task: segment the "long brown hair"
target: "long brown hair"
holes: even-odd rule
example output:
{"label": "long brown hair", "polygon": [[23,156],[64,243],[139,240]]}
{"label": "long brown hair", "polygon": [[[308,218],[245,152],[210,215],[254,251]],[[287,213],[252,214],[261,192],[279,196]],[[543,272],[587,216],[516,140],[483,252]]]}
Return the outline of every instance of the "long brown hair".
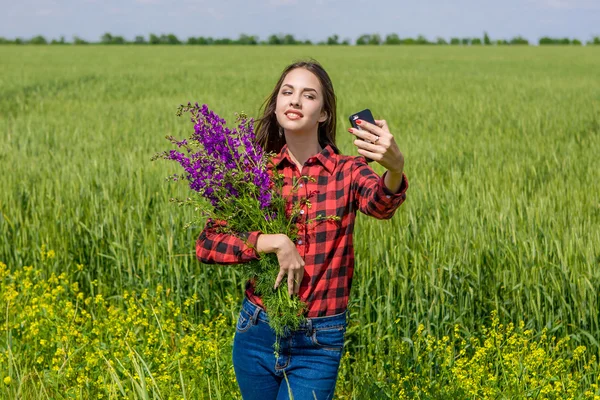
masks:
{"label": "long brown hair", "polygon": [[285,135],[279,136],[279,125],[275,114],[277,97],[282,84],[287,74],[291,71],[297,68],[304,68],[316,75],[319,80],[323,90],[323,97],[324,99],[323,110],[327,112],[327,120],[319,123],[318,130],[318,141],[322,148],[331,145],[335,152],[339,154],[338,150],[335,143],[336,129],[336,98],[331,80],[326,72],[319,62],[313,59],[305,61],[298,61],[291,64],[284,69],[277,83],[269,97],[265,100],[261,107],[262,113],[262,117],[256,121],[256,141],[265,151],[270,152],[279,153],[286,142]]}

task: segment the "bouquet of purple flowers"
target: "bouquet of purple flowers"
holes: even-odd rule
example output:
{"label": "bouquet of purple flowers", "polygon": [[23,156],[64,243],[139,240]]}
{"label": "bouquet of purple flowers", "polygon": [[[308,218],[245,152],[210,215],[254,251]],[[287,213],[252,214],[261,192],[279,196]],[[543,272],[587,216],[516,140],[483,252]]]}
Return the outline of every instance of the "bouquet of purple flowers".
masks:
{"label": "bouquet of purple flowers", "polygon": [[[162,158],[179,162],[185,173],[171,176],[171,180],[187,182],[195,195],[185,201],[174,200],[181,204],[191,205],[202,212],[193,222],[200,222],[202,216],[225,222],[218,227],[219,231],[243,238],[240,233],[252,231],[260,231],[265,234],[285,234],[293,241],[297,236],[297,229],[291,221],[299,214],[300,205],[292,206],[280,195],[284,177],[275,171],[270,175],[268,165],[274,153],[265,153],[255,141],[254,120],[243,113],[236,114],[236,127],[232,130],[225,126],[226,121],[203,105],[179,106],[177,115],[181,116],[185,112],[190,112],[195,132],[187,139],[179,140],[171,136],[166,138],[179,148],[159,153],[153,159]],[[286,279],[275,291],[273,287],[279,271],[279,263],[275,254],[262,254],[259,259],[241,265],[248,279],[254,279],[256,293],[260,295],[269,316],[269,323],[279,338],[287,329],[297,329],[303,318],[303,311],[306,305],[296,296],[289,298]]]}

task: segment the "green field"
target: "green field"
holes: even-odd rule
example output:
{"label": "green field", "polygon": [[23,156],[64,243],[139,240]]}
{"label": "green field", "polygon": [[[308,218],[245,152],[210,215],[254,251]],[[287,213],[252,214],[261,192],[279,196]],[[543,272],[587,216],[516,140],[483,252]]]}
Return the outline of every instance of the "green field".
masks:
{"label": "green field", "polygon": [[[178,167],[165,162],[149,160],[154,153],[170,148],[165,135],[188,136],[193,125],[175,115],[179,103],[204,102],[226,120],[233,120],[235,112],[244,111],[254,118],[287,63],[310,56],[321,62],[332,78],[338,101],[338,144],[343,154],[357,154],[347,131],[349,113],[369,107],[377,119],[386,119],[406,159],[405,171],[410,184],[406,201],[389,222],[358,216],[355,231],[356,269],[351,298],[345,361],[338,387],[339,398],[363,398],[362,392],[397,398],[400,383],[389,383],[400,367],[389,360],[402,359],[408,371],[418,357],[395,356],[393,350],[413,338],[420,324],[437,339],[459,330],[464,337],[480,337],[496,309],[501,323],[522,322],[541,341],[543,328],[556,338],[571,337],[568,347],[556,350],[556,357],[571,359],[576,346],[586,346],[586,361],[600,354],[600,52],[595,48],[343,46],[229,47],[88,47],[0,46],[0,259],[10,272],[32,265],[45,278],[65,272],[87,297],[101,294],[106,301],[124,307],[123,293],[148,289],[152,294],[160,284],[176,307],[195,294],[198,302],[185,313],[196,324],[216,323],[223,313],[221,344],[229,343],[234,331],[235,317],[243,292],[243,282],[233,266],[203,266],[195,259],[194,242],[202,227],[182,228],[194,210],[176,207],[168,199],[188,196],[185,186],[164,182]],[[2,330],[0,334],[0,377],[12,376],[12,383],[4,384],[5,396],[17,396],[18,387],[30,395],[47,391],[50,398],[67,398],[66,383],[55,385],[51,359],[36,364],[28,355],[51,352],[26,341],[21,316],[27,309],[10,312],[9,289],[11,278],[6,276],[0,299]],[[175,363],[165,367],[176,381],[197,391],[180,398],[226,398],[237,396],[228,360],[228,348],[215,358],[217,367],[195,372]],[[111,381],[116,393],[127,392],[128,377],[117,371],[125,389],[119,391],[116,378],[98,365],[85,373]],[[584,397],[584,389],[600,395],[596,363],[576,395]],[[98,388],[86,382],[75,393],[95,393]],[[160,383],[139,389],[151,399]],[[54,250],[54,257],[41,256],[41,248]],[[38,314],[44,322],[53,316]]]}

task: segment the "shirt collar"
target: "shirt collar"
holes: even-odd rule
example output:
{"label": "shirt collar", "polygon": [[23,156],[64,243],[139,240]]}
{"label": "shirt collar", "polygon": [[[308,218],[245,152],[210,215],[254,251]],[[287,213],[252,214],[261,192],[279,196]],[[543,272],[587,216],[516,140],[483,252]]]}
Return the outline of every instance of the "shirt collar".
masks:
{"label": "shirt collar", "polygon": [[[333,148],[329,143],[322,150],[321,152],[312,157],[308,159],[309,162],[313,159],[318,162],[331,174],[334,172],[337,162],[338,154],[336,154]],[[294,164],[290,157],[288,147],[286,142],[278,154],[271,159],[277,168],[285,158],[290,164]]]}

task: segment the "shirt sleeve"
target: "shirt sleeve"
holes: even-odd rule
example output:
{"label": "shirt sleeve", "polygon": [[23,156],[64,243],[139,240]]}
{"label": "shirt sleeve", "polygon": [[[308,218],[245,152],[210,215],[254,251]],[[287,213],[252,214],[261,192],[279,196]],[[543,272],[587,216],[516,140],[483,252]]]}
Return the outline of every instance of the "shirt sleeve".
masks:
{"label": "shirt sleeve", "polygon": [[237,234],[219,233],[215,230],[220,226],[225,226],[227,222],[220,220],[213,220],[209,218],[204,229],[199,236],[196,243],[196,254],[199,261],[206,264],[222,264],[224,265],[244,263],[261,258],[256,250],[258,236],[263,232],[257,231],[245,232]]}
{"label": "shirt sleeve", "polygon": [[379,219],[390,219],[394,214],[396,210],[406,199],[406,191],[408,187],[407,176],[403,173],[401,186],[398,193],[394,193],[386,187],[384,181],[387,170],[380,178],[366,162],[365,157],[355,157],[355,167],[352,174],[352,182],[351,187],[354,194],[354,200],[358,209],[366,215]]}

